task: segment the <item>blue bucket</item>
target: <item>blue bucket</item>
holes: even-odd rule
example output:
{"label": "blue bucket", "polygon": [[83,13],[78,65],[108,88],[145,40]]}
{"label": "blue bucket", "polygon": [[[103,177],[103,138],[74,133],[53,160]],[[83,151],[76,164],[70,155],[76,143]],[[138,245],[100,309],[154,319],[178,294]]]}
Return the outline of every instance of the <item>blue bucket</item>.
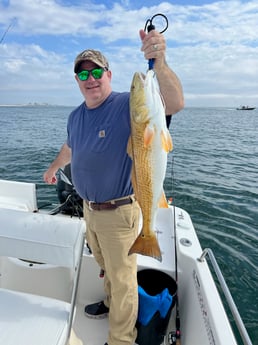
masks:
{"label": "blue bucket", "polygon": [[[138,272],[137,275],[138,284],[141,289],[139,289],[139,310],[138,319],[136,324],[137,332],[138,330],[136,341],[137,345],[160,345],[164,340],[171,313],[176,301],[177,285],[174,279],[170,276],[162,271],[151,269],[145,269]],[[164,303],[159,304],[163,310],[159,308],[158,301],[164,301],[164,298],[171,303],[164,308]],[[140,308],[145,308],[144,304],[148,304],[148,294],[151,306],[147,306],[145,311]],[[157,305],[157,310],[152,308],[153,305]],[[152,311],[149,316],[148,314],[151,309]],[[143,295],[142,294],[142,289],[144,290]],[[144,320],[143,316],[145,316],[145,320]]]}

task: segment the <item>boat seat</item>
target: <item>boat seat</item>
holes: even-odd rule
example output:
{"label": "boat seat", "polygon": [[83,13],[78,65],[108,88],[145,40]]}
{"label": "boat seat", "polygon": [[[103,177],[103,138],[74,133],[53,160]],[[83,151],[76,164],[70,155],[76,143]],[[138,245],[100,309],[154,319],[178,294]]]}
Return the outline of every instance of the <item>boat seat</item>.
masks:
{"label": "boat seat", "polygon": [[[72,218],[67,218],[63,216],[52,216],[47,214],[33,213],[16,210],[0,209],[0,256],[9,256],[22,259],[70,268],[73,272],[72,277],[73,288],[69,302],[54,298],[36,295],[36,292],[30,293],[18,291],[18,287],[14,290],[15,286],[11,289],[0,288],[0,344],[11,345],[26,345],[30,344],[45,345],[63,345],[67,344],[71,333],[72,325],[75,309],[76,298],[82,255],[83,251],[85,230],[86,226],[84,220]],[[46,282],[51,285],[51,281]],[[60,284],[64,284],[63,280]]]}
{"label": "boat seat", "polygon": [[1,331],[0,338],[1,344],[10,345],[22,345],[35,344],[39,345],[54,344],[66,344],[67,330],[70,308],[69,303],[53,299],[20,292],[2,289],[0,287],[0,319]]}
{"label": "boat seat", "polygon": [[4,208],[21,210],[34,212],[38,210],[37,206],[36,191],[36,187],[34,183],[21,182],[4,180],[0,180],[0,208]]}

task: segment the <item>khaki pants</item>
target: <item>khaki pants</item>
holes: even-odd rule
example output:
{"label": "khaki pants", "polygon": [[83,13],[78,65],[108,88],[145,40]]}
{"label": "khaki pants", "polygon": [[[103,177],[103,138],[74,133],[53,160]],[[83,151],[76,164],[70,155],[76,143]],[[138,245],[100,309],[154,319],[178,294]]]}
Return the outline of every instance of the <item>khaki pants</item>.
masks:
{"label": "khaki pants", "polygon": [[136,338],[137,332],[135,327],[138,311],[137,263],[135,254],[128,256],[128,252],[138,234],[139,219],[140,209],[138,203],[134,200],[132,204],[124,205],[112,210],[104,210],[98,211],[90,210],[84,201],[84,216],[87,223],[86,239],[99,266],[105,271],[104,282],[104,288],[107,297],[104,302],[109,309],[109,330],[108,345],[133,345]]}

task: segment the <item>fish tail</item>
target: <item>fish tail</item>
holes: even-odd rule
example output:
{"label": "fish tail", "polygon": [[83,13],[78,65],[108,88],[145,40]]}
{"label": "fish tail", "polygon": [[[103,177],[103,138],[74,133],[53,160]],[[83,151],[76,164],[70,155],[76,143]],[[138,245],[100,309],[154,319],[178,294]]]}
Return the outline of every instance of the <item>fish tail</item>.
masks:
{"label": "fish tail", "polygon": [[162,261],[162,257],[160,249],[155,233],[152,231],[150,235],[147,236],[142,233],[139,235],[130,249],[128,253],[128,255],[135,253],[143,255],[152,257],[160,261],[161,262]]}

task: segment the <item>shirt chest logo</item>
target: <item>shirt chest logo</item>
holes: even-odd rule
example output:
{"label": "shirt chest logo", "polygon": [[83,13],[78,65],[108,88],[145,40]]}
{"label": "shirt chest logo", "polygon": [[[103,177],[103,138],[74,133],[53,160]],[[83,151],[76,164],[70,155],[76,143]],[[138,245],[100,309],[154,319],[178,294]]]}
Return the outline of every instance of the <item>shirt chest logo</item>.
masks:
{"label": "shirt chest logo", "polygon": [[100,130],[98,134],[99,139],[100,138],[104,138],[106,135],[105,130]]}

